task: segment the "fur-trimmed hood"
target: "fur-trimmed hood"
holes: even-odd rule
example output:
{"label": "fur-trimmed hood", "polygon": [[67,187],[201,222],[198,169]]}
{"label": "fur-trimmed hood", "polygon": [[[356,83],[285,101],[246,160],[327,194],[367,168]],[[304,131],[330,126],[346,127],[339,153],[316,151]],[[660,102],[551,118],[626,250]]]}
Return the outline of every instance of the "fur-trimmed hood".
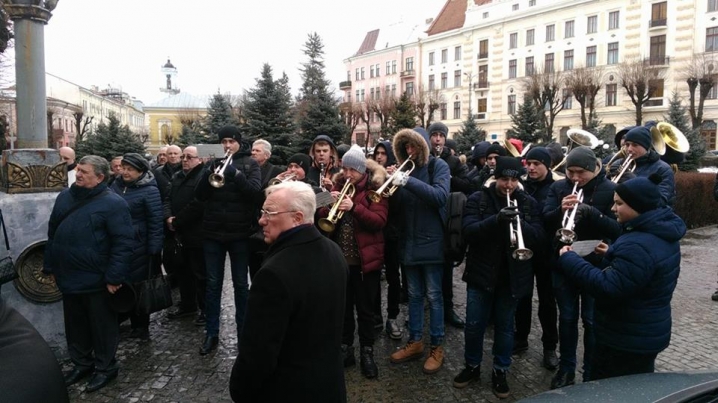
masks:
{"label": "fur-trimmed hood", "polygon": [[[367,158],[366,163],[366,172],[369,176],[371,183],[367,185],[367,188],[372,189],[377,189],[386,182],[388,178],[388,174],[385,168],[375,161]],[[331,178],[334,183],[344,184],[345,179],[344,178],[343,171],[340,171]]]}
{"label": "fur-trimmed hood", "polygon": [[394,135],[393,144],[393,151],[399,164],[403,163],[408,157],[405,146],[409,144],[415,147],[418,151],[418,155],[413,159],[415,164],[418,166],[423,166],[429,163],[429,142],[428,135],[424,135],[416,130],[410,129],[402,129]]}

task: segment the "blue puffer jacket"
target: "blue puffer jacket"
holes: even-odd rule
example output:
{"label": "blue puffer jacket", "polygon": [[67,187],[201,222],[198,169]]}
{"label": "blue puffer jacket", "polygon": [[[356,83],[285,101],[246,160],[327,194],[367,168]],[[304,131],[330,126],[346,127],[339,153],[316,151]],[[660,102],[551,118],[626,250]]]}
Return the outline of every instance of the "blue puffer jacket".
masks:
{"label": "blue puffer jacket", "polygon": [[681,255],[679,240],[685,235],[686,229],[685,223],[666,206],[643,214],[623,225],[624,232],[610,248],[603,262],[603,269],[593,266],[573,252],[564,253],[558,261],[564,273],[582,285],[596,299],[595,328],[597,342],[618,350],[644,354],[657,353],[663,350],[669,345],[671,333],[671,299],[679,276]]}
{"label": "blue puffer jacket", "polygon": [[125,200],[129,205],[134,233],[133,252],[129,278],[133,283],[147,279],[150,259],[150,255],[156,255],[161,253],[163,244],[163,208],[159,190],[153,174],[148,171],[136,181],[127,183],[120,177],[112,183],[111,189]]}
{"label": "blue puffer jacket", "polygon": [[[404,162],[408,157],[406,146],[411,146],[416,154],[413,159],[416,165],[409,178],[407,183],[395,193],[396,201],[401,208],[399,244],[398,251],[400,262],[408,266],[443,263],[444,257],[444,223],[446,218],[450,181],[449,167],[442,159],[432,157],[429,152],[428,135],[422,134],[410,129],[403,129],[394,135],[393,144],[393,149],[399,163]],[[433,172],[429,172],[430,164],[433,168]]]}
{"label": "blue puffer jacket", "polygon": [[[56,199],[48,224],[48,240],[45,247],[44,272],[54,274],[60,291],[64,294],[78,294],[96,292],[104,290],[107,284],[117,285],[126,281],[133,247],[133,233],[128,205],[122,198],[109,191],[104,183],[92,189],[83,188],[73,184],[70,188],[62,191]],[[76,204],[88,198],[92,198],[87,204],[77,209],[58,224],[59,219]]]}

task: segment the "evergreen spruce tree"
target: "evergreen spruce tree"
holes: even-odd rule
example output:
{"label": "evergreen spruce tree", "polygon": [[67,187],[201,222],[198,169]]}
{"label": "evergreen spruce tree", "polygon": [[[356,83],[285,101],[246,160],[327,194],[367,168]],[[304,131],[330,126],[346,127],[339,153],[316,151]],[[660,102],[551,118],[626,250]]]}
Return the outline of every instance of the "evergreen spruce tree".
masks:
{"label": "evergreen spruce tree", "polygon": [[457,154],[470,154],[473,146],[479,142],[484,141],[486,137],[486,132],[478,126],[472,116],[472,112],[470,109],[467,118],[463,123],[461,129],[458,131],[456,139],[457,143]]}
{"label": "evergreen spruce tree", "polygon": [[193,145],[200,143],[201,136],[195,129],[188,125],[183,125],[182,128],[181,133],[177,140],[177,145],[183,148],[188,146]]}
{"label": "evergreen spruce tree", "polygon": [[595,135],[599,141],[599,146],[595,147],[593,150],[597,158],[602,160],[606,157],[613,154],[616,150],[614,145],[615,131],[615,127],[605,125],[601,127],[601,118],[600,120],[595,112],[594,112],[587,124],[586,130]]}
{"label": "evergreen spruce tree", "polygon": [[226,95],[223,95],[218,92],[210,100],[207,114],[204,120],[203,129],[203,134],[201,140],[202,143],[211,144],[219,143],[217,135],[220,129],[225,126],[231,124],[238,124],[233,115],[230,97]]}
{"label": "evergreen spruce tree", "polygon": [[508,130],[508,134],[509,138],[516,138],[526,143],[537,143],[541,136],[540,131],[542,126],[541,121],[541,117],[536,109],[534,101],[526,95],[522,104],[516,113],[511,115],[512,124],[512,128]]}
{"label": "evergreen spruce tree", "polygon": [[145,146],[127,125],[120,125],[119,119],[113,114],[110,114],[108,118],[108,125],[103,122],[99,124],[95,132],[87,136],[80,142],[76,146],[77,160],[87,155],[97,155],[103,157],[109,161],[116,156],[123,155],[124,153],[133,152],[141,155],[145,155]]}
{"label": "evergreen spruce tree", "polygon": [[325,78],[324,52],[322,40],[317,33],[311,33],[308,37],[303,52],[309,60],[302,64],[301,73],[303,83],[298,98],[298,125],[301,136],[299,146],[302,151],[308,150],[313,139],[318,135],[323,134],[329,136],[338,145],[347,133],[348,128],[341,118],[339,110],[339,101],[330,89],[330,81]]}
{"label": "evergreen spruce tree", "polygon": [[697,170],[700,166],[700,160],[705,155],[706,149],[706,145],[704,139],[699,133],[699,129],[695,130],[691,128],[691,122],[686,109],[682,104],[677,92],[674,91],[669,104],[669,109],[666,116],[664,116],[665,121],[673,125],[685,135],[690,145],[690,149],[685,155],[684,161],[678,164],[680,171],[690,171]]}
{"label": "evergreen spruce tree", "polygon": [[412,129],[417,126],[416,117],[416,109],[414,104],[409,95],[405,91],[396,103],[394,109],[391,114],[391,122],[390,131],[393,135],[400,130],[406,128],[410,128]]}

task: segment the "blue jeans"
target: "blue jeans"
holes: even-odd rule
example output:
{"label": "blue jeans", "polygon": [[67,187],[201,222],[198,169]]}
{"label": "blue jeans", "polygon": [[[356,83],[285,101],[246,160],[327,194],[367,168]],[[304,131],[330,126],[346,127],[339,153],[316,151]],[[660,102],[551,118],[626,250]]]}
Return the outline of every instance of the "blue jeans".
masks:
{"label": "blue jeans", "polygon": [[240,337],[245,314],[248,295],[248,259],[249,255],[248,242],[244,240],[221,241],[205,239],[203,244],[206,267],[207,272],[205,306],[206,325],[205,329],[208,336],[217,336],[219,332],[219,322],[226,254],[229,253],[230,258],[235,305],[235,316],[237,328],[237,336]]}
{"label": "blue jeans", "polygon": [[443,343],[444,335],[444,313],[442,291],[443,264],[434,264],[432,265],[406,266],[406,273],[408,286],[409,312],[409,341],[420,341],[423,335],[424,315],[424,300],[427,296],[430,306],[430,337],[432,346],[438,346]]}
{"label": "blue jeans", "polygon": [[467,300],[465,332],[465,360],[467,365],[474,367],[480,365],[483,357],[483,343],[485,331],[489,320],[493,315],[494,321],[493,368],[500,370],[508,370],[511,364],[511,358],[514,340],[514,316],[518,300],[512,296],[509,286],[504,286],[494,290],[493,292],[467,285]]}
{"label": "blue jeans", "polygon": [[577,364],[578,326],[579,312],[583,323],[584,333],[584,340],[583,378],[584,382],[591,380],[591,366],[595,346],[594,323],[594,298],[569,281],[565,281],[554,291],[559,310],[559,339],[560,361],[560,370],[567,372],[575,372]]}

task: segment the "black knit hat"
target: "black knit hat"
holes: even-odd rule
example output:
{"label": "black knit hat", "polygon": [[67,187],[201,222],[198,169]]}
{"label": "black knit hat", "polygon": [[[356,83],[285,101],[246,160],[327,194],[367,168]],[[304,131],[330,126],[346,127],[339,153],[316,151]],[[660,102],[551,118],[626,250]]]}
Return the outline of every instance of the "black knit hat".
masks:
{"label": "black knit hat", "polygon": [[658,185],[662,180],[662,177],[657,173],[653,173],[648,178],[644,177],[636,177],[626,181],[618,185],[615,190],[619,197],[634,210],[639,213],[644,213],[662,206],[663,203]]}
{"label": "black knit hat", "polygon": [[456,154],[458,145],[456,141],[452,139],[447,139],[445,143],[445,146],[450,149],[454,151]]}
{"label": "black knit hat", "polygon": [[299,166],[304,170],[305,174],[307,174],[311,165],[311,158],[307,155],[306,154],[298,153],[289,158],[288,163],[288,165],[292,163],[296,163]]}
{"label": "black knit hat", "polygon": [[516,158],[512,157],[501,156],[497,158],[496,167],[494,175],[496,179],[503,177],[515,178],[519,178],[524,173],[524,169],[521,161]]}
{"label": "black knit hat", "polygon": [[621,149],[621,141],[626,134],[632,129],[636,127],[637,126],[627,126],[629,127],[624,127],[624,128],[617,132],[614,138],[614,142],[617,148]]}
{"label": "black knit hat", "polygon": [[342,144],[337,147],[337,151],[339,159],[342,159],[344,155],[351,147],[350,145],[346,144]]}
{"label": "black knit hat", "polygon": [[527,161],[531,160],[535,160],[540,162],[545,165],[550,170],[552,163],[552,159],[550,154],[545,147],[532,147],[528,152],[525,157]]}
{"label": "black knit hat", "polygon": [[448,132],[448,128],[444,123],[440,122],[433,122],[429,127],[427,131],[430,137],[433,133],[439,133],[445,137],[446,139]]}
{"label": "black knit hat", "polygon": [[499,144],[492,144],[487,148],[485,156],[488,158],[489,155],[493,154],[497,154],[500,156],[507,156],[507,152],[506,149]]}
{"label": "black knit hat", "polygon": [[218,134],[218,138],[220,142],[225,138],[231,138],[238,142],[242,141],[241,140],[241,134],[238,127],[234,125],[226,125],[220,129]]}
{"label": "black knit hat", "polygon": [[593,172],[596,168],[597,164],[597,160],[595,155],[593,151],[588,147],[584,146],[580,146],[572,149],[569,153],[566,158],[566,168],[573,167],[579,167],[586,170]]}
{"label": "black knit hat", "polygon": [[137,153],[125,153],[122,158],[121,163],[129,165],[133,167],[140,172],[147,172],[150,168],[149,163],[144,157]]}
{"label": "black knit hat", "polygon": [[650,130],[648,128],[641,126],[637,126],[628,131],[625,135],[624,138],[625,141],[629,141],[642,146],[647,151],[651,149],[652,145],[652,139]]}
{"label": "black knit hat", "polygon": [[481,158],[486,158],[486,153],[491,144],[487,141],[483,141],[474,145],[472,152],[472,158],[475,160]]}

